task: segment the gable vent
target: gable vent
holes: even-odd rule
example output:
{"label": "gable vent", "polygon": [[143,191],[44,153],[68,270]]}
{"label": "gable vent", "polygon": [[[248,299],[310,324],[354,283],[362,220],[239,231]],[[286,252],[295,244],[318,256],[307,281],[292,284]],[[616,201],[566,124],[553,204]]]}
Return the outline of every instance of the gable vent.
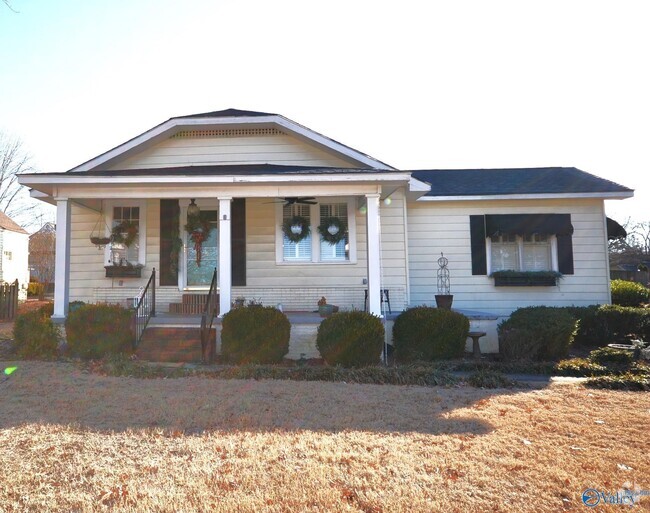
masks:
{"label": "gable vent", "polygon": [[225,129],[203,130],[195,130],[181,131],[171,137],[175,139],[198,138],[232,137],[253,136],[285,135],[283,132],[276,128],[244,128],[242,129]]}

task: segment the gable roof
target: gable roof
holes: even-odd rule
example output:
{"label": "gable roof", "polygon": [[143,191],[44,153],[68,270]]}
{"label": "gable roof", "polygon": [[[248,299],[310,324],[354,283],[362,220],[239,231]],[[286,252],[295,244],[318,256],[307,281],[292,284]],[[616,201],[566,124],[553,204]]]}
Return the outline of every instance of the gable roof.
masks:
{"label": "gable roof", "polygon": [[585,172],[573,167],[545,167],[540,168],[477,169],[437,170],[418,170],[412,172],[412,176],[431,185],[431,190],[425,195],[432,198],[447,197],[460,197],[526,195],[577,195],[581,194],[602,195],[614,195],[618,197],[633,196],[633,190],[610,181]]}
{"label": "gable roof", "polygon": [[393,167],[353,148],[334,140],[295,122],[281,115],[254,111],[249,111],[230,108],[225,110],[174,117],[111,149],[69,170],[68,172],[81,172],[113,165],[120,160],[129,157],[158,143],[170,137],[183,130],[192,129],[196,130],[201,129],[259,127],[276,127],[282,131],[320,148],[330,152],[347,161],[360,167],[393,170]]}
{"label": "gable roof", "polygon": [[25,230],[3,212],[0,212],[0,228],[6,230],[24,234],[28,234],[29,233]]}

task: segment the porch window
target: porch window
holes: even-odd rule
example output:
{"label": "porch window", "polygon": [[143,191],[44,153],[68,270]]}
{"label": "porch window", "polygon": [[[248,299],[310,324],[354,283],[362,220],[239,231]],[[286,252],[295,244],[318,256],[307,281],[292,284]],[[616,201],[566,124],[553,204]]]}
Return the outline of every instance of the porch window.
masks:
{"label": "porch window", "polygon": [[[331,244],[320,238],[320,257],[321,261],[342,261],[349,260],[350,247],[349,242],[349,231],[345,238],[336,244]],[[348,207],[347,203],[332,203],[330,204],[320,204],[320,218],[323,219],[327,217],[334,217],[340,220],[344,227],[348,225]]]}
{"label": "porch window", "polygon": [[108,225],[112,229],[124,222],[127,222],[134,226],[136,230],[135,240],[129,245],[113,243],[106,247],[106,261],[108,265],[145,264],[146,228],[145,224],[146,212],[146,203],[143,201],[134,201],[130,202],[108,202],[108,207],[106,210],[109,214],[107,221]]}
{"label": "porch window", "polygon": [[[312,261],[312,236],[314,232],[313,226],[311,230],[312,233],[297,243],[290,241],[287,237],[283,235],[283,257],[284,261]],[[310,205],[298,204],[288,205],[283,207],[283,217],[282,222],[295,216],[300,216],[306,218],[311,224]]]}

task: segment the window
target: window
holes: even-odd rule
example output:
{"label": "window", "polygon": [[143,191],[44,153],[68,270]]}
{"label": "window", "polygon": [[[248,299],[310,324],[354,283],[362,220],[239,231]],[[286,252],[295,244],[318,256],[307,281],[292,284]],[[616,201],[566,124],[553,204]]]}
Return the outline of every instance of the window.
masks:
{"label": "window", "polygon": [[[327,201],[318,200],[316,205],[295,204],[287,206],[278,206],[277,231],[278,229],[276,259],[277,263],[343,263],[356,262],[356,249],[355,245],[356,235],[354,198],[327,198]],[[291,242],[282,231],[282,223],[295,216],[304,217],[308,221],[310,228],[310,235],[298,243]],[[346,237],[334,245],[325,241],[320,234],[318,228],[322,220],[329,217],[333,217],[339,220],[341,225],[347,229]]]}
{"label": "window", "polygon": [[[283,261],[312,261],[312,238],[314,231],[313,226],[310,234],[298,243],[291,242],[283,233]],[[295,216],[300,216],[306,218],[312,224],[310,218],[310,205],[296,204],[283,207],[283,214],[282,223]]]}
{"label": "window", "polygon": [[554,270],[551,256],[551,237],[546,234],[533,234],[521,236],[509,234],[490,236],[490,272],[505,270],[524,271],[543,271]]}
{"label": "window", "polygon": [[10,251],[4,251],[4,256],[5,256],[7,260],[11,261],[13,256],[12,252]]}
{"label": "window", "polygon": [[145,264],[146,230],[145,222],[146,214],[146,201],[126,201],[124,202],[107,202],[107,206],[106,210],[108,214],[107,223],[111,230],[123,223],[128,223],[135,228],[136,232],[134,241],[128,246],[124,244],[112,243],[106,247],[106,261],[108,265]]}

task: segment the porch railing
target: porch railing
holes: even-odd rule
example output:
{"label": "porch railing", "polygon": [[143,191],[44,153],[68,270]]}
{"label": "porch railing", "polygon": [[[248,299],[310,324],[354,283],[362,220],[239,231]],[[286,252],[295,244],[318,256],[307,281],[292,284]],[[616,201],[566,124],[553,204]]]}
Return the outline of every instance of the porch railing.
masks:
{"label": "porch railing", "polygon": [[200,331],[203,361],[208,364],[211,359],[211,353],[210,334],[214,318],[216,314],[217,306],[217,270],[215,267],[213,274],[210,287],[201,320],[201,326]]}
{"label": "porch railing", "polygon": [[6,283],[0,284],[0,320],[12,320],[15,316],[17,312],[19,283],[17,279],[12,283]]}
{"label": "porch railing", "polygon": [[134,328],[134,337],[133,348],[136,349],[143,335],[150,318],[156,315],[155,308],[155,288],[156,270],[154,268],[150,277],[140,296],[135,307],[133,320]]}

